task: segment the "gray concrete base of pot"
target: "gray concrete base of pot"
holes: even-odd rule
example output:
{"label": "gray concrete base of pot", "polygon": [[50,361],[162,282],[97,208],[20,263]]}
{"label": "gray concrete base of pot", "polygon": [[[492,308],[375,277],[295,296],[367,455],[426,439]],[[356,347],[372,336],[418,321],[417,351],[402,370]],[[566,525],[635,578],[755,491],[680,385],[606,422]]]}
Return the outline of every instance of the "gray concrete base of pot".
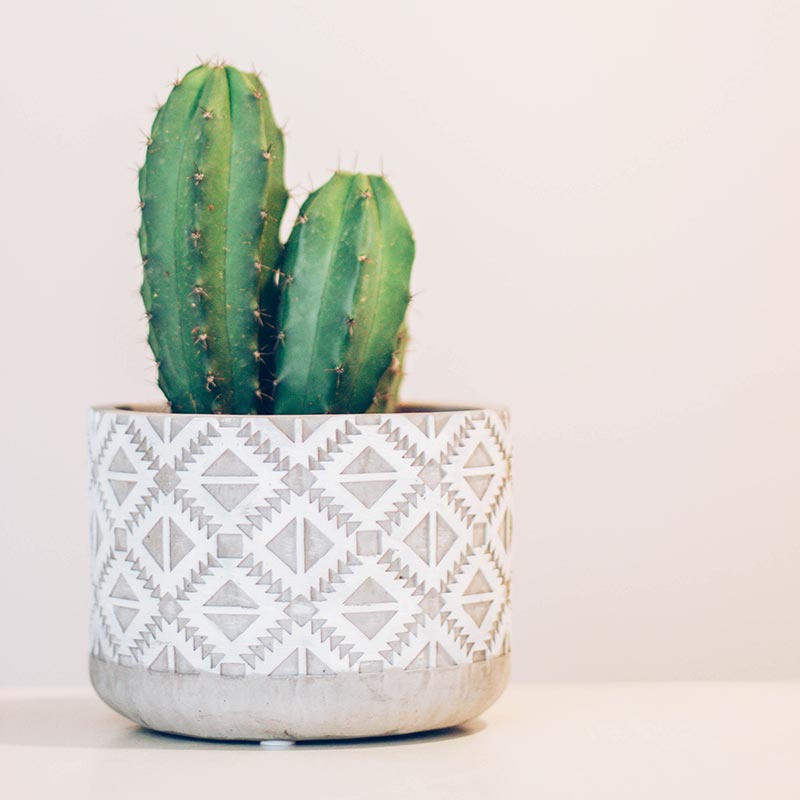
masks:
{"label": "gray concrete base of pot", "polygon": [[107,704],[126,717],[150,729],[196,737],[230,740],[296,740],[373,737],[423,731],[458,725],[478,716],[500,696],[508,681],[511,657],[507,655],[472,664],[413,671],[394,669],[372,674],[342,673],[322,676],[276,677],[253,675],[239,679],[205,673],[190,675],[154,672],[140,666],[128,667],[90,657],[90,675],[96,691]]}

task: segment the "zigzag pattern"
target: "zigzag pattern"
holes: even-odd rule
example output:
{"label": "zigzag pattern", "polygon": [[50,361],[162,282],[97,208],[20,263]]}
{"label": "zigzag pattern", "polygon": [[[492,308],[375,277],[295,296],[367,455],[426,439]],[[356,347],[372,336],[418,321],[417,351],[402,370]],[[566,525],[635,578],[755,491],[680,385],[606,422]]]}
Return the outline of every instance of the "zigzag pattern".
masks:
{"label": "zigzag pattern", "polygon": [[93,411],[90,422],[93,578],[92,653],[115,663],[183,674],[208,671],[235,678],[254,673],[277,676],[431,668],[485,660],[509,651],[511,449],[506,415],[491,410],[317,417],[217,417],[102,410]]}

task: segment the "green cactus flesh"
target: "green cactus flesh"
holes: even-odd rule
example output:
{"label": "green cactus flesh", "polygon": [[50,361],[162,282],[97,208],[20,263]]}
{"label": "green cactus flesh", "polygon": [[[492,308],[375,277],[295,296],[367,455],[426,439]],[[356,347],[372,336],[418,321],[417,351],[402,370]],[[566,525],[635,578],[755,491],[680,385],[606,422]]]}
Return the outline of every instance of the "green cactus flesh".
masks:
{"label": "green cactus flesh", "polygon": [[158,363],[159,383],[175,412],[214,413],[256,413],[262,405],[263,389],[270,372],[266,331],[274,328],[279,291],[274,279],[280,248],[278,228],[287,201],[283,175],[283,137],[272,116],[268,96],[259,78],[227,66],[203,66],[190,71],[175,87],[155,118],[140,181],[142,220],[139,236],[144,268],[142,295],[150,325],[148,341]]}
{"label": "green cactus flesh", "polygon": [[414,256],[414,240],[406,218],[391,188],[383,177],[338,172],[323,186],[311,194],[303,205],[287,243],[281,266],[282,295],[279,308],[276,348],[276,377],[273,391],[275,413],[360,413],[374,405],[380,380],[391,364],[398,334],[408,305],[410,272]]}
{"label": "green cactus flesh", "polygon": [[407,323],[403,322],[397,337],[391,363],[380,379],[372,406],[367,410],[371,413],[394,413],[398,408],[400,386],[405,375],[405,359],[409,338]]}

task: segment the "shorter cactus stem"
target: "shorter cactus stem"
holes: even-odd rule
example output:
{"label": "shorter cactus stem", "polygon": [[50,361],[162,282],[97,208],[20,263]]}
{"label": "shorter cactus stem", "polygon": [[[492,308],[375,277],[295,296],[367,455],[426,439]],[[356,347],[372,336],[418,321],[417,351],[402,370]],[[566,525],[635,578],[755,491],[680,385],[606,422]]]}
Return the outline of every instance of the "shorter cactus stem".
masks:
{"label": "shorter cactus stem", "polygon": [[274,394],[276,413],[360,413],[372,406],[382,374],[389,368],[409,298],[409,282],[414,253],[413,237],[407,221],[390,187],[382,177],[338,172],[323,186],[311,194],[303,205],[286,246],[281,266],[283,293],[279,308],[278,328],[282,343],[276,354],[277,381]]}

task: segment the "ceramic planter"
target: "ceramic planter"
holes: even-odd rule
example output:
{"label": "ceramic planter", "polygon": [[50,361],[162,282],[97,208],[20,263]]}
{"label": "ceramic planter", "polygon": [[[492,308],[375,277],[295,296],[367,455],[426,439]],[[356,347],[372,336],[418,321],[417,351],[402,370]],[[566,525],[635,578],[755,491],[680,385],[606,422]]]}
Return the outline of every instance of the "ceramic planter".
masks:
{"label": "ceramic planter", "polygon": [[510,447],[506,414],[492,410],[416,411],[395,414],[276,417],[181,415],[108,407],[90,413],[92,592],[91,678],[100,697],[119,712],[150,729],[220,739],[298,739],[386,735],[451,726],[477,716],[501,694],[509,674]]}

